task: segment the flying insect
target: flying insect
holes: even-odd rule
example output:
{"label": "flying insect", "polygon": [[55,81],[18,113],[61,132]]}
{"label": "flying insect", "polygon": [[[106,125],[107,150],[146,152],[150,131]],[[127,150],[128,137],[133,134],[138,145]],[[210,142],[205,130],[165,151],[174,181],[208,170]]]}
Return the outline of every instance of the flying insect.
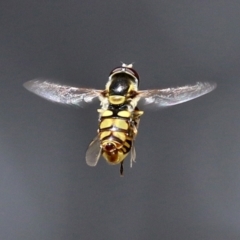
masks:
{"label": "flying insect", "polygon": [[140,118],[144,112],[138,109],[138,104],[140,101],[145,105],[153,105],[159,107],[164,107],[179,104],[194,99],[210,92],[216,88],[216,84],[207,82],[197,82],[196,84],[173,88],[145,90],[139,90],[139,75],[133,68],[132,64],[127,65],[123,63],[122,66],[113,69],[110,74],[104,90],[100,90],[88,88],[80,88],[58,84],[45,79],[35,79],[24,83],[24,87],[28,90],[50,101],[68,105],[83,106],[84,103],[91,103],[95,99],[99,99],[101,108],[98,109],[99,117],[99,126],[97,131],[97,135],[90,144],[86,152],[86,163],[92,167],[96,166],[102,155],[110,165],[120,164],[120,174],[123,175],[123,162],[130,152],[130,167],[136,160],[135,141],[138,130]]}

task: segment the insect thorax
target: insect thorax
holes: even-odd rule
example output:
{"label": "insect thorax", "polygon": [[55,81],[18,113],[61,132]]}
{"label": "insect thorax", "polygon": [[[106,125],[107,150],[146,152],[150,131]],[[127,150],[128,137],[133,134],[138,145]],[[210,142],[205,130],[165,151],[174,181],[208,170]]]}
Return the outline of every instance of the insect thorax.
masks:
{"label": "insect thorax", "polygon": [[133,77],[128,74],[122,72],[114,75],[110,78],[106,86],[106,96],[108,100],[110,105],[118,106],[125,105],[125,104],[130,102],[133,97],[135,97],[137,92],[138,88],[136,81]]}

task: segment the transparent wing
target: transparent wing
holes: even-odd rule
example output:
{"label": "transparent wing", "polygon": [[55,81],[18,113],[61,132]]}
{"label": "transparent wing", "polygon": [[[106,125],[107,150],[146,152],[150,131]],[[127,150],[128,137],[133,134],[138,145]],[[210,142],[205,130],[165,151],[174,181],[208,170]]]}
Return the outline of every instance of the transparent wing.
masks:
{"label": "transparent wing", "polygon": [[101,90],[90,89],[86,88],[80,88],[62,85],[50,82],[46,80],[39,79],[35,79],[24,83],[24,87],[31,92],[32,92],[44,98],[53,102],[57,102],[58,103],[71,105],[82,106],[84,102],[85,103],[90,103],[95,98],[100,96],[102,92]]}
{"label": "transparent wing", "polygon": [[134,112],[136,112],[136,116],[135,114],[134,119],[132,122],[132,126],[134,135],[132,142],[132,144],[130,154],[130,167],[132,167],[134,161],[135,163],[136,161],[136,157],[135,142],[135,138],[137,134],[137,131],[139,126],[140,120],[140,116],[142,115],[138,115],[139,110],[138,112],[138,110]]}
{"label": "transparent wing", "polygon": [[131,153],[130,163],[130,167],[132,167],[134,161],[135,163],[136,161],[135,162],[136,158],[136,152],[134,144],[134,142],[133,140],[131,150],[130,155]]}
{"label": "transparent wing", "polygon": [[215,83],[203,82],[198,82],[194,85],[189,85],[181,87],[163,89],[159,89],[147,90],[139,91],[139,97],[143,100],[143,104],[152,104],[156,105],[160,107],[170,106],[182,103],[194,99],[210,92],[216,88],[216,84]]}
{"label": "transparent wing", "polygon": [[93,167],[96,166],[99,159],[101,155],[101,149],[99,137],[97,136],[90,144],[86,152],[86,162],[88,165]]}

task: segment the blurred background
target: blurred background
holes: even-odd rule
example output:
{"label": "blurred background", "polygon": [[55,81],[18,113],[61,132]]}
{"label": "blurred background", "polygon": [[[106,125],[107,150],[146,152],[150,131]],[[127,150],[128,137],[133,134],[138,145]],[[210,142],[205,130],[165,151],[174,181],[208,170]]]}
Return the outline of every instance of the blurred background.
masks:
{"label": "blurred background", "polygon": [[[223,0],[203,1],[152,0],[146,1],[127,0],[103,1],[61,1],[1,0],[0,5],[0,209],[0,240],[18,240],[133,239],[142,240],[147,239],[240,240],[240,113],[239,109],[240,87],[240,2]],[[140,89],[173,87],[203,81],[217,82],[218,86],[215,91],[195,100],[159,111],[146,111],[142,118],[136,143],[137,163],[130,169],[129,159],[125,161],[124,177],[119,177],[119,166],[109,166],[102,158],[96,168],[89,168],[85,162],[85,152],[90,141],[95,137],[98,124],[97,103],[83,109],[72,108],[54,104],[38,97],[22,87],[23,82],[39,77],[50,78],[67,85],[104,89],[110,70],[120,65],[121,61],[127,63],[133,63],[140,76]]]}

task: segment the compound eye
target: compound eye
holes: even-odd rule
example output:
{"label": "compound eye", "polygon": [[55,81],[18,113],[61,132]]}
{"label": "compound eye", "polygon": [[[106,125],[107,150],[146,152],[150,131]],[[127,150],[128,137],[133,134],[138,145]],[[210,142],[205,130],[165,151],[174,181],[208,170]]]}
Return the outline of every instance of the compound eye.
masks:
{"label": "compound eye", "polygon": [[119,73],[122,72],[122,67],[116,67],[118,68],[114,68],[110,73],[109,76],[110,76],[115,73]]}
{"label": "compound eye", "polygon": [[130,75],[139,81],[139,76],[137,72],[132,68],[125,66],[121,66],[123,67],[118,67],[114,69],[110,72],[109,76],[111,76],[118,73],[122,73],[124,72]]}
{"label": "compound eye", "polygon": [[137,72],[132,68],[126,68],[126,72],[128,72],[129,73],[137,79],[139,80],[139,76]]}

